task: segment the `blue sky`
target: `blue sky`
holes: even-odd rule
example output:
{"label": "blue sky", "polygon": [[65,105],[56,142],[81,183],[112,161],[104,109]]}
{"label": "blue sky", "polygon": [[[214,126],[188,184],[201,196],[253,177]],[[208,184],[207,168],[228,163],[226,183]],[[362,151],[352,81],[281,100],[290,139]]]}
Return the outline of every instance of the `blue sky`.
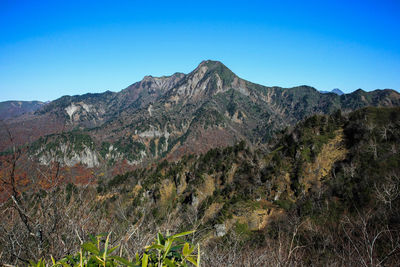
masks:
{"label": "blue sky", "polygon": [[204,59],[220,60],[240,77],[263,85],[288,87],[306,84],[321,90],[341,89],[347,93],[359,88],[369,91],[378,88],[390,88],[400,90],[400,0],[330,1],[189,1],[74,1],[70,0],[34,1],[0,0],[0,101],[11,100],[53,100],[64,95],[82,94],[87,92],[118,91],[148,75],[159,76],[180,72],[189,73]]}

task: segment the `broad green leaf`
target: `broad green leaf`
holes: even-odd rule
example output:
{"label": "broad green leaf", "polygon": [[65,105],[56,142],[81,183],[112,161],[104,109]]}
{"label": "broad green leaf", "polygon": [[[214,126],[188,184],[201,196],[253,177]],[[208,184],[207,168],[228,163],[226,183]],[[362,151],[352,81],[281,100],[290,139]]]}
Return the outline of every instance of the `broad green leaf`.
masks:
{"label": "broad green leaf", "polygon": [[97,237],[94,236],[90,234],[89,237],[92,242],[92,243],[96,243],[97,241]]}
{"label": "broad green leaf", "polygon": [[168,267],[176,267],[177,265],[173,262],[167,258],[165,258],[164,261],[164,263],[166,263]]}
{"label": "broad green leaf", "polygon": [[142,259],[142,267],[147,267],[148,265],[148,255],[145,253],[144,252]]}
{"label": "broad green leaf", "polygon": [[190,257],[185,258],[193,264],[193,265],[198,266],[198,265],[194,257],[195,256],[188,256]]}
{"label": "broad green leaf", "polygon": [[171,251],[180,251],[183,247],[185,245],[182,244],[181,244],[171,247]]}
{"label": "broad green leaf", "polygon": [[134,266],[136,265],[126,259],[118,256],[113,256],[111,257],[110,258],[110,259],[114,259],[124,265],[133,267]]}
{"label": "broad green leaf", "polygon": [[195,246],[190,247],[189,243],[185,243],[183,250],[183,255],[185,256],[189,256],[194,251],[195,247]]}
{"label": "broad green leaf", "polygon": [[59,260],[58,263],[64,263],[68,261],[68,258],[63,258]]}
{"label": "broad green leaf", "polygon": [[189,244],[187,243],[185,243],[183,248],[182,252],[185,257],[189,255],[190,255],[189,248]]}
{"label": "broad green leaf", "polygon": [[100,253],[99,249],[94,244],[90,242],[86,242],[88,243],[85,243],[81,245],[83,249],[87,251],[92,253],[93,254],[98,256]]}
{"label": "broad green leaf", "polygon": [[136,257],[136,261],[139,262],[140,261],[140,257],[138,253],[139,252],[136,252],[135,257]]}
{"label": "broad green leaf", "polygon": [[[73,259],[69,259],[73,257],[69,256],[69,257],[67,256],[63,258],[58,261],[58,265],[61,265],[65,267],[71,267],[70,264],[67,263],[68,261],[73,263],[74,262]],[[83,266],[82,264],[81,266]]]}

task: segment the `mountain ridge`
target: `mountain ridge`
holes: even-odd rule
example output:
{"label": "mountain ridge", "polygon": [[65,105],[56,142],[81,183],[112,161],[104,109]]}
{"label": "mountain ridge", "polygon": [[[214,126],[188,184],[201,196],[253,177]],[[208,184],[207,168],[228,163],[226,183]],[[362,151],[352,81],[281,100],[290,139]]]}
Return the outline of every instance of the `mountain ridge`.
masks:
{"label": "mountain ridge", "polygon": [[34,112],[42,107],[42,106],[46,104],[45,102],[39,101],[25,101],[12,100],[8,101],[0,102],[0,120],[3,120],[17,117],[25,113],[27,113]]}
{"label": "mountain ridge", "polygon": [[[378,106],[400,106],[400,94],[392,90],[365,92],[361,90],[340,96],[335,94],[322,94],[312,87],[303,85],[291,88],[269,87],[241,79],[220,61],[204,60],[193,71],[187,74],[175,73],[169,76],[155,77],[150,75],[118,92],[109,92],[71,96],[64,96],[44,106],[33,114],[26,114],[9,121],[8,126],[14,135],[16,144],[28,144],[38,141],[40,137],[72,131],[80,131],[92,139],[94,149],[86,152],[97,157],[99,165],[103,162],[128,160],[129,164],[134,165],[164,158],[175,160],[187,153],[203,153],[214,147],[232,145],[241,140],[245,140],[251,145],[262,145],[272,138],[275,133],[315,113],[329,114],[341,108],[345,112],[371,105]],[[10,146],[6,137],[0,141],[0,151]],[[75,157],[85,159],[79,152]],[[50,137],[43,141],[52,142]],[[108,153],[99,153],[107,149]],[[5,136],[4,130],[0,135]]]}

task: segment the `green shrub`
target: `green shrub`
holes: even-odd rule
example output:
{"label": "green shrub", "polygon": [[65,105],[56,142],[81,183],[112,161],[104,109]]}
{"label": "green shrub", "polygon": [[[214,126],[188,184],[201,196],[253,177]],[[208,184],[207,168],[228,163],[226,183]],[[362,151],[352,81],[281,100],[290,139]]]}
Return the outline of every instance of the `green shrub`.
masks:
{"label": "green shrub", "polygon": [[60,266],[88,266],[95,267],[99,266],[110,267],[117,266],[148,267],[161,267],[165,266],[172,267],[177,267],[200,266],[200,248],[198,244],[197,249],[197,255],[194,255],[195,245],[191,245],[180,238],[195,232],[189,231],[166,237],[159,233],[153,243],[149,246],[145,247],[145,251],[140,257],[137,252],[135,259],[131,260],[111,254],[120,246],[109,247],[110,234],[108,234],[103,246],[101,245],[105,235],[99,235],[95,237],[91,237],[91,241],[82,244],[79,252],[74,255],[69,255],[57,261],[51,256],[51,264],[46,264],[45,260],[41,259],[37,262],[31,261],[29,266],[33,267]]}

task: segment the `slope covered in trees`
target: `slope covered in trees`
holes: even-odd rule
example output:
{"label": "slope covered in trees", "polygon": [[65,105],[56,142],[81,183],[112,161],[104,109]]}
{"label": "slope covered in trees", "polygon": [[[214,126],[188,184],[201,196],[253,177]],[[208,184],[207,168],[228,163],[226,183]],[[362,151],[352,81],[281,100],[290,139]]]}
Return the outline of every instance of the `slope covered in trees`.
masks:
{"label": "slope covered in trees", "polygon": [[233,146],[212,149],[202,155],[185,156],[177,162],[163,162],[146,168],[142,168],[108,179],[99,179],[97,184],[77,187],[72,184],[65,186],[55,186],[46,191],[17,193],[0,208],[4,218],[0,226],[2,261],[15,262],[52,255],[57,258],[73,253],[90,233],[113,232],[111,242],[127,249],[120,253],[132,258],[131,251],[138,251],[150,242],[157,231],[175,233],[195,229],[192,240],[202,245],[202,259],[205,266],[226,266],[307,265],[381,265],[394,266],[400,257],[400,173],[400,108],[377,108],[369,107],[347,114],[336,112],[331,115],[315,115],[282,132],[277,140],[268,144],[267,148],[255,149],[241,142]]}

